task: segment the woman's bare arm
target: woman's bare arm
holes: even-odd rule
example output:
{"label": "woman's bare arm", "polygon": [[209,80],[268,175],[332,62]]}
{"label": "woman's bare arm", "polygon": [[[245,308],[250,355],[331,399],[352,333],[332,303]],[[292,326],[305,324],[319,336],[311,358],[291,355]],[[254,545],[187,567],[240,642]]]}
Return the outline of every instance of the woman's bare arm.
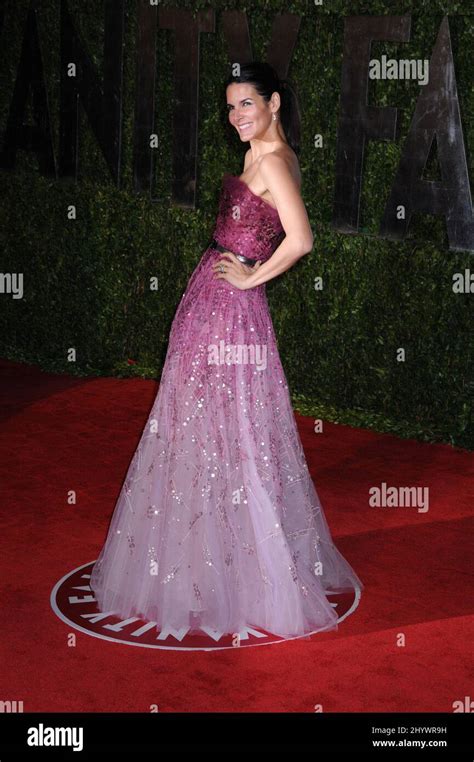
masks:
{"label": "woman's bare arm", "polygon": [[305,206],[302,199],[297,185],[284,159],[276,154],[270,153],[262,158],[259,168],[259,173],[274,201],[283,228],[285,232],[285,237],[272,256],[253,273],[248,276],[243,287],[247,289],[260,285],[288,270],[299,259],[305,254],[311,252],[313,245],[313,236]]}

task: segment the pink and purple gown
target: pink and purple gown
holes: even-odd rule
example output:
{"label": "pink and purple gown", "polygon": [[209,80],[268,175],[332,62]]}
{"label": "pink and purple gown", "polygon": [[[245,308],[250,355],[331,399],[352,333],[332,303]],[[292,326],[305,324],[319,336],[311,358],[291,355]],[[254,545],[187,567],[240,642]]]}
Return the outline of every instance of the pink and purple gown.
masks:
{"label": "pink and purple gown", "polygon": [[[211,246],[205,250],[190,279],[175,314],[158,392],[116,503],[105,543],[93,567],[90,584],[100,610],[154,622],[158,632],[182,636],[187,633],[239,633],[250,627],[288,639],[336,628],[338,617],[326,594],[362,590],[362,582],[335,546],[309,472],[295,420],[266,297],[265,284],[243,291],[215,277],[211,267],[223,254]],[[213,239],[229,251],[263,262],[269,258],[285,235],[276,209],[252,191],[238,176],[224,175]]]}

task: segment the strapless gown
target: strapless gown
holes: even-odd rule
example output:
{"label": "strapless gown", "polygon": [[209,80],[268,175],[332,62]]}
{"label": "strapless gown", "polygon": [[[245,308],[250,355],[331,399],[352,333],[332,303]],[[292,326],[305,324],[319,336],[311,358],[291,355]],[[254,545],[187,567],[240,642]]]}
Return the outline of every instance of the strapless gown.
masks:
{"label": "strapless gown", "polygon": [[[239,633],[250,627],[287,639],[336,628],[338,617],[326,593],[362,590],[361,580],[335,546],[308,468],[297,428],[267,302],[265,284],[243,291],[214,276],[211,267],[223,254],[211,246],[206,249],[191,276],[174,317],[158,392],[116,503],[105,542],[93,567],[90,582],[99,610],[155,622],[157,631],[176,633]],[[285,235],[276,209],[252,191],[238,176],[224,175],[213,238],[230,251],[262,262],[270,257]]]}

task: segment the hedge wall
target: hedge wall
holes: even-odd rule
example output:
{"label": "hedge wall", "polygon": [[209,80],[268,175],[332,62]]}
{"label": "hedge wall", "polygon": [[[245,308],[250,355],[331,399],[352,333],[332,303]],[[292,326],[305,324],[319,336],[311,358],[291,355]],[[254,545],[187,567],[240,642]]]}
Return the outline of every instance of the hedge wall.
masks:
{"label": "hedge wall", "polygon": [[[315,236],[314,251],[266,287],[282,359],[297,409],[310,415],[432,441],[444,441],[470,448],[474,445],[472,402],[473,388],[472,295],[452,293],[452,273],[474,267],[473,254],[448,250],[444,219],[415,214],[408,239],[401,244],[378,238],[378,229],[419,91],[416,82],[384,81],[370,83],[370,101],[378,105],[395,105],[401,109],[402,133],[398,143],[370,141],[366,152],[362,201],[362,231],[354,237],[336,233],[331,226],[344,16],[412,13],[411,42],[373,44],[372,56],[429,57],[443,16],[448,12],[469,170],[473,177],[474,93],[472,69],[474,22],[469,3],[333,2],[314,7],[312,2],[216,2],[216,34],[201,35],[198,208],[192,212],[170,204],[173,33],[157,29],[158,76],[156,98],[156,127],[161,143],[156,157],[153,198],[132,193],[131,167],[135,85],[134,54],[136,23],[134,0],[126,0],[124,142],[121,189],[115,187],[81,108],[79,181],[47,179],[39,174],[36,155],[20,150],[14,172],[0,171],[2,272],[24,272],[26,294],[19,301],[1,293],[0,350],[3,356],[38,363],[44,368],[82,375],[104,374],[158,376],[164,359],[169,329],[178,302],[213,230],[222,173],[241,173],[244,146],[226,129],[222,85],[230,64],[219,12],[234,8],[247,12],[255,58],[264,60],[274,14],[285,11],[303,16],[289,74],[298,87],[303,113],[302,189]],[[8,2],[0,48],[0,132],[4,131],[15,79],[28,2]],[[57,152],[59,105],[59,0],[43,0],[39,13],[48,95]],[[98,70],[102,65],[103,5],[99,0],[69,0],[69,8]],[[177,2],[162,4],[198,10],[209,7],[210,2]],[[67,221],[67,205],[76,204],[78,219]],[[435,157],[429,167],[429,177],[437,178],[439,171]],[[324,135],[324,148],[313,147],[316,132]],[[69,346],[78,350],[75,364],[66,359]],[[406,362],[396,361],[397,347],[405,347]],[[316,292],[313,279],[322,276],[325,289]],[[149,290],[149,279],[158,277],[158,291]]]}

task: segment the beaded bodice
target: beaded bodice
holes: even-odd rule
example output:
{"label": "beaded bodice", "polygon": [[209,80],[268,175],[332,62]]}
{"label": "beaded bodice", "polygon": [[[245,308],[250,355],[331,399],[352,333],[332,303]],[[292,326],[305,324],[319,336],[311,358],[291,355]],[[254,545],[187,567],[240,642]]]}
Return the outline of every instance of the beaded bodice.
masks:
{"label": "beaded bodice", "polygon": [[213,237],[222,245],[237,254],[242,254],[247,257],[263,261],[269,258],[280,243],[285,233],[280,221],[278,211],[264,199],[253,192],[246,183],[236,176],[225,173],[223,179],[217,219]]}

